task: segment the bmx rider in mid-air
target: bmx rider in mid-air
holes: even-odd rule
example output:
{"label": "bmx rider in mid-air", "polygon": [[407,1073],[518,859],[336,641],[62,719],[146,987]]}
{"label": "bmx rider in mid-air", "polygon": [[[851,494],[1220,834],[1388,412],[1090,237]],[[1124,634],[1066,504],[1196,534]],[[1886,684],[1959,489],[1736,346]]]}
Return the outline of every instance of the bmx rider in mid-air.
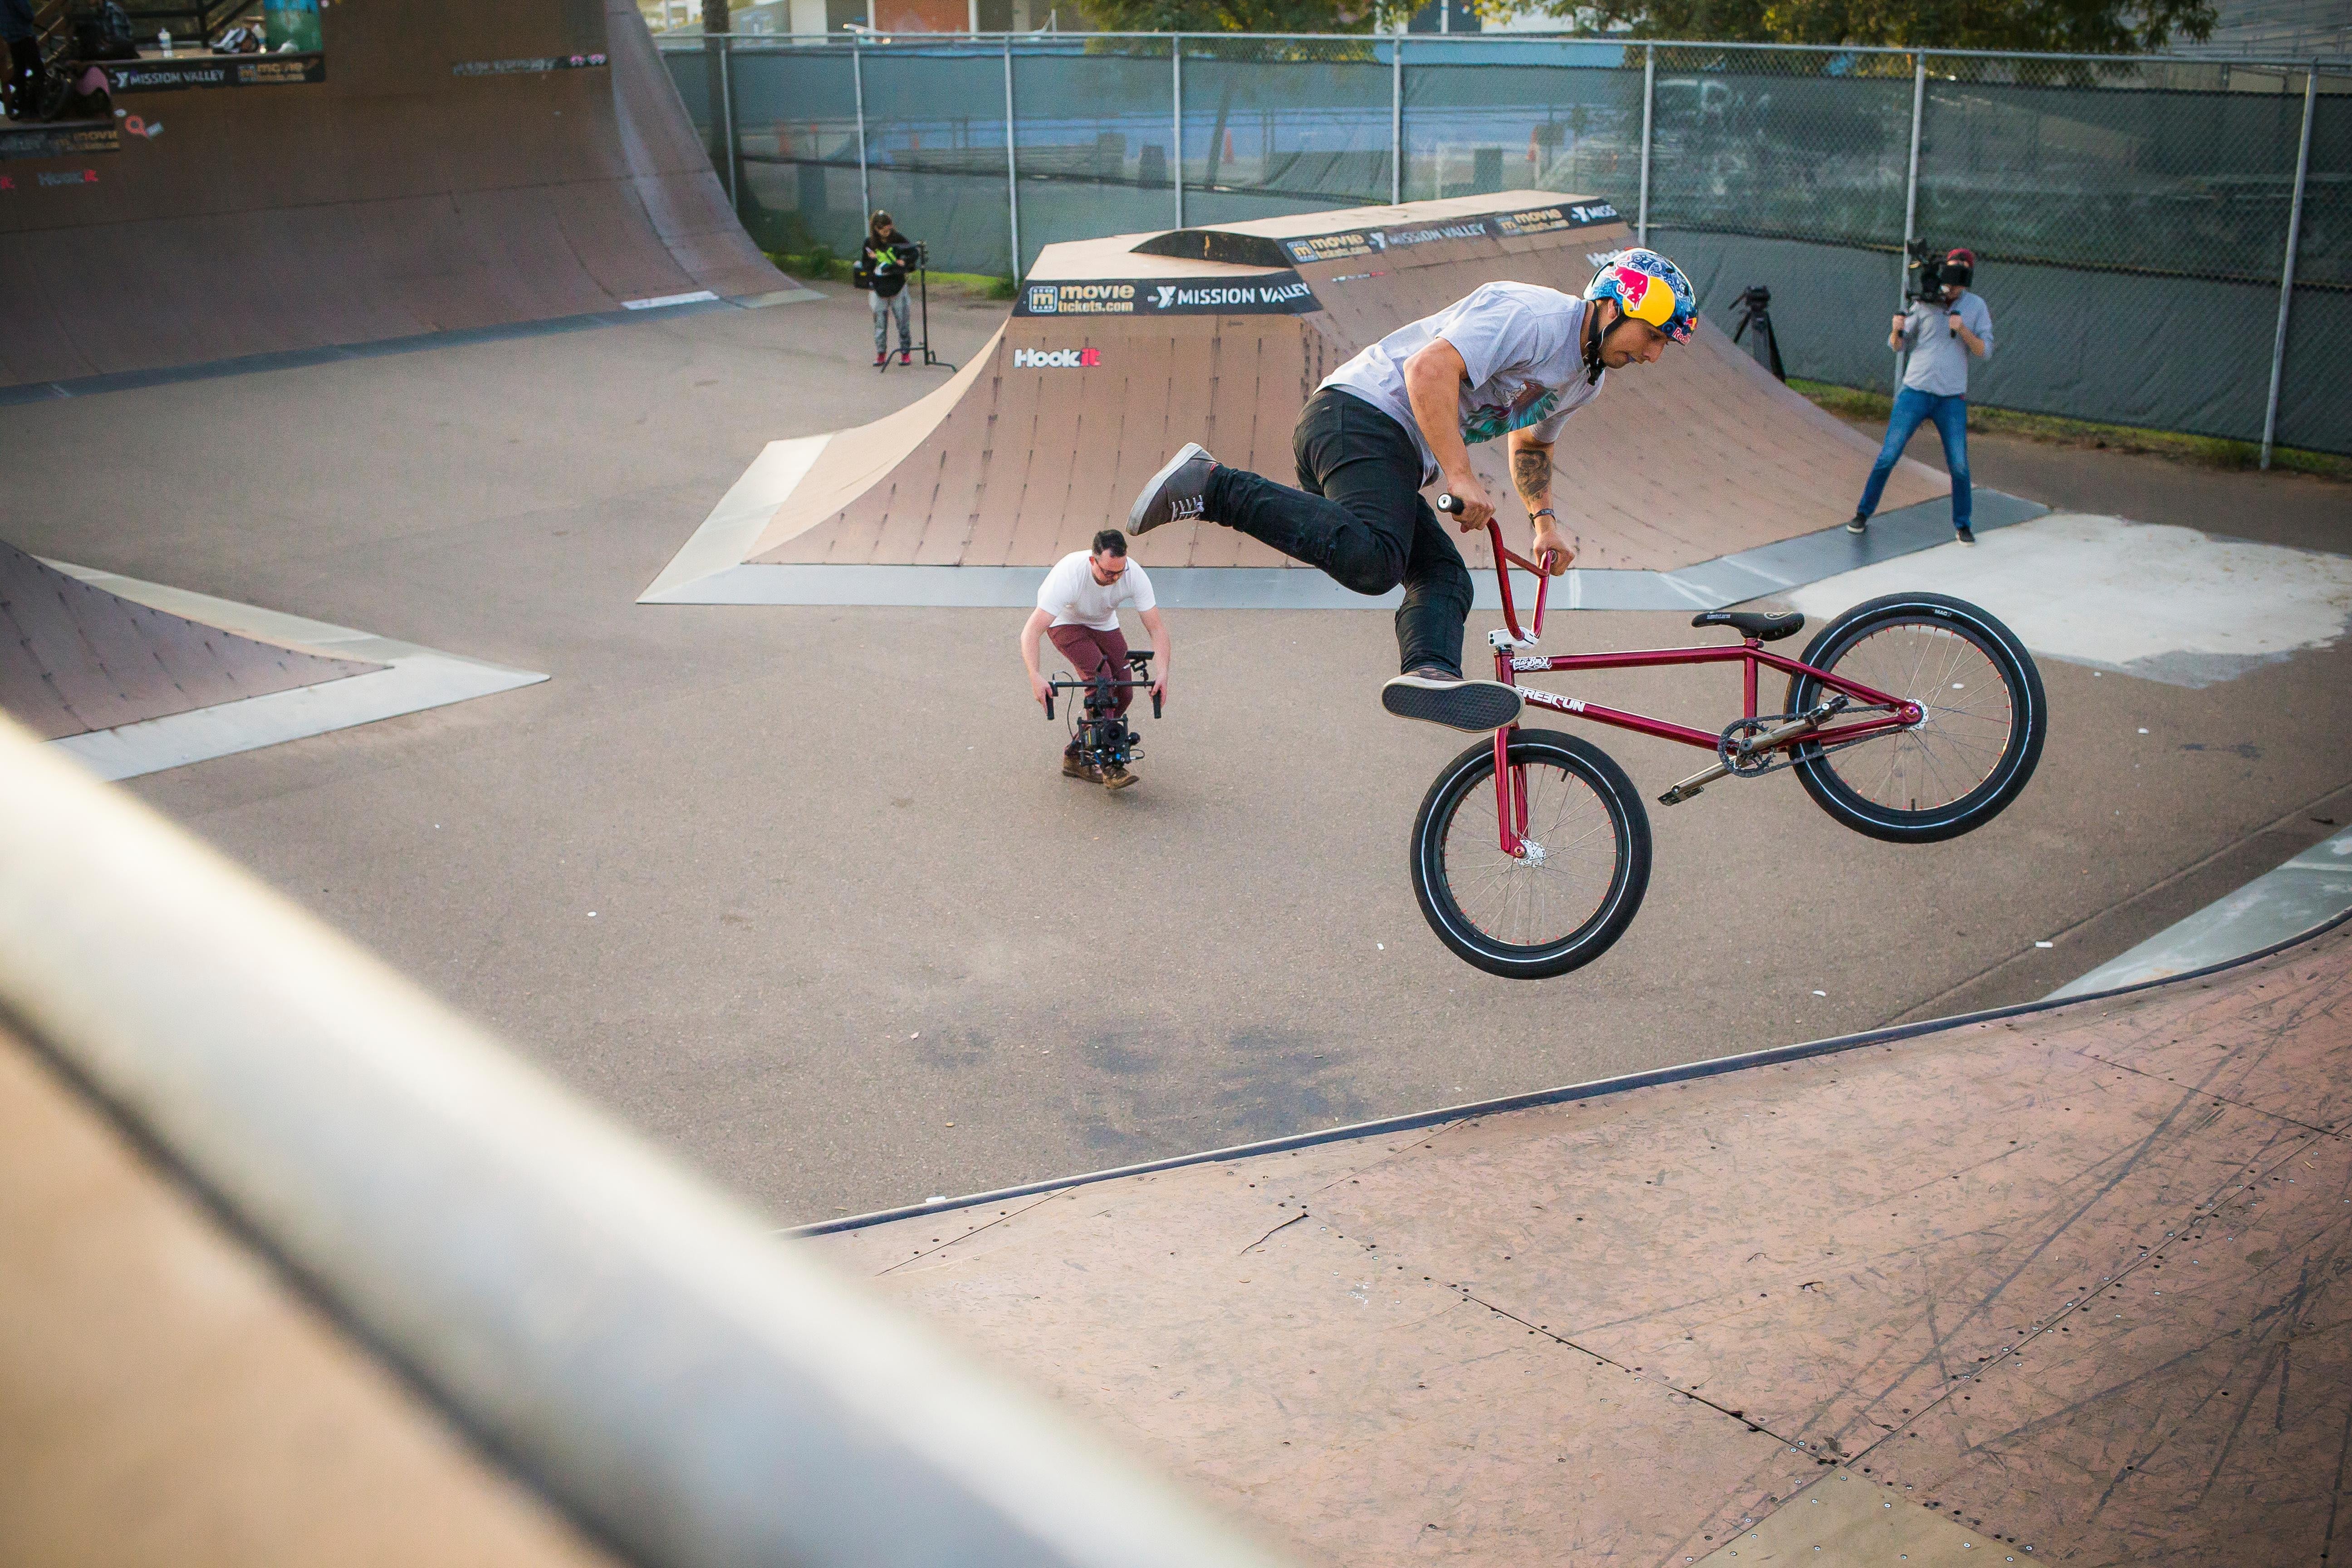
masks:
{"label": "bmx rider in mid-air", "polygon": [[1485,527],[1495,508],[1469,467],[1467,446],[1507,435],[1514,486],[1534,524],[1531,555],[1559,574],[1576,558],[1577,543],[1562,534],[1552,502],[1552,447],[1570,415],[1599,395],[1608,371],[1655,362],[1669,342],[1685,342],[1694,330],[1696,295],[1682,269],[1655,251],[1634,247],[1608,258],[1580,299],[1543,286],[1497,281],[1366,348],[1325,380],[1302,411],[1293,433],[1298,489],[1218,462],[1198,443],[1185,445],[1141,490],[1129,513],[1136,535],[1174,521],[1207,520],[1241,531],[1369,595],[1405,587],[1395,622],[1402,672],[1383,687],[1382,704],[1391,713],[1481,732],[1516,721],[1522,700],[1508,684],[1463,679],[1460,650],[1474,589],[1466,565],[1419,491],[1439,479],[1461,504],[1457,525],[1465,533]]}

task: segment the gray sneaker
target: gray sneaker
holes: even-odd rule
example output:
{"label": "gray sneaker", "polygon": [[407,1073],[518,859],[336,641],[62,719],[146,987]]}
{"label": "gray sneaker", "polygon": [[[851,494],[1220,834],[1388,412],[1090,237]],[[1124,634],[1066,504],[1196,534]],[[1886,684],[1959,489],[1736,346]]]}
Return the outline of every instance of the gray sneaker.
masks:
{"label": "gray sneaker", "polygon": [[1129,513],[1129,534],[1138,536],[1171,521],[1199,521],[1204,514],[1205,487],[1215,462],[1212,456],[1197,443],[1188,443],[1142,487]]}
{"label": "gray sneaker", "polygon": [[1956,525],[1956,539],[1958,543],[1965,545],[1975,545],[1976,540],[1970,526],[1965,524]]}
{"label": "gray sneaker", "polygon": [[1852,534],[1863,534],[1867,531],[1868,519],[1857,512],[1845,525],[1845,531]]}
{"label": "gray sneaker", "polygon": [[1493,680],[1467,679],[1432,668],[1423,668],[1391,679],[1383,687],[1381,700],[1384,710],[1396,716],[1437,723],[1473,732],[1488,731],[1517,721],[1524,703],[1515,688]]}

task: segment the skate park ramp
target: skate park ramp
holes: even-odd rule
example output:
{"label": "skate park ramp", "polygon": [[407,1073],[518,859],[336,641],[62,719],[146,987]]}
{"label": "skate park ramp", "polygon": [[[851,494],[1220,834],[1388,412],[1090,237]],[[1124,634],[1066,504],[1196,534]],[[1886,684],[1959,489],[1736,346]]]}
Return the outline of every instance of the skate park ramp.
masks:
{"label": "skate park ramp", "polygon": [[425,0],[401,6],[341,5],[322,10],[327,79],[311,84],[121,95],[160,135],[125,135],[120,153],[9,162],[12,189],[0,204],[0,291],[8,300],[8,330],[0,335],[0,395],[12,400],[110,388],[163,370],[220,363],[267,369],[276,355],[595,316],[666,300],[760,297],[790,288],[742,233],[635,7],[625,0],[524,0],[497,6]]}
{"label": "skate park ramp", "polygon": [[[856,429],[771,444],[644,596],[646,602],[1023,604],[1033,595],[1040,570],[1124,520],[1136,490],[1183,441],[1200,439],[1223,460],[1289,481],[1291,426],[1321,378],[1370,342],[1494,279],[1514,279],[1580,293],[1601,257],[1632,242],[1625,222],[1600,199],[1520,191],[1049,245],[1023,285],[1003,332],[949,382],[901,412]],[[1711,324],[1654,366],[1617,374],[1558,446],[1558,485],[1581,512],[1585,553],[1566,588],[1570,605],[1679,608],[1730,603],[1949,537],[1944,477],[1906,458],[1890,480],[1882,522],[1869,541],[1815,542],[1792,555],[1790,543],[1842,525],[1874,458],[1874,445],[1780,384]],[[1233,530],[1175,524],[1135,543],[1162,598],[1178,605],[1288,606],[1370,605]],[[1474,465],[1493,494],[1510,494],[1501,443],[1474,448]],[[1977,526],[2017,521],[2042,509],[1985,491]],[[1490,563],[1484,538],[1464,541],[1473,568]]]}
{"label": "skate park ramp", "polygon": [[0,540],[0,710],[109,779],[121,779],[536,683],[545,678],[342,627],[39,558]]}
{"label": "skate park ramp", "polygon": [[2324,1562],[2352,1528],[2336,1510],[2352,1373],[2343,1281],[2352,1261],[2352,927],[2342,921],[2272,954],[2124,994],[1883,1032],[1567,1091],[1522,1107],[1440,1113],[1377,1131],[1044,1191],[836,1232],[818,1244],[919,1313],[1086,1415],[1124,1428],[1142,1451],[1306,1562],[1637,1564]]}

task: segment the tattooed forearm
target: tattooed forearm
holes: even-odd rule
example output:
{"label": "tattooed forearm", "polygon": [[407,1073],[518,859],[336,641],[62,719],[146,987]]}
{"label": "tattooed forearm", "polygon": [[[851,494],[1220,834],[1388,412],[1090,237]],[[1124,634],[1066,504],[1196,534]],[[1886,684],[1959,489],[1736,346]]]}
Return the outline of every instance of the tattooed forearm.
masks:
{"label": "tattooed forearm", "polygon": [[1550,451],[1544,447],[1529,446],[1517,448],[1512,454],[1513,481],[1517,493],[1530,510],[1549,504],[1552,473],[1552,462]]}

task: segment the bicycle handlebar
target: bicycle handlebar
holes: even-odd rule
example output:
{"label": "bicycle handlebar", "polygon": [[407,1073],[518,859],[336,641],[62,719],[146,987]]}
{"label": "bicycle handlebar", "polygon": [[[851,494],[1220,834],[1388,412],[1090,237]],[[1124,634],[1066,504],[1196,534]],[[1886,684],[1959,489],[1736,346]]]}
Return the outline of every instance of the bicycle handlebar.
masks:
{"label": "bicycle handlebar", "polygon": [[[1048,681],[1045,701],[1045,716],[1050,722],[1055,717],[1054,693],[1060,690],[1090,691],[1099,689],[1108,694],[1110,690],[1154,688],[1157,683],[1148,679],[1114,681],[1104,679],[1083,680],[1071,679]],[[1152,692],[1152,709],[1154,719],[1162,717],[1162,697],[1155,689]]]}
{"label": "bicycle handlebar", "polygon": [[[1539,640],[1551,574],[1548,569],[1553,552],[1546,551],[1539,564],[1506,548],[1498,521],[1490,515],[1486,524],[1497,572],[1502,606],[1509,630],[1516,640],[1529,643]],[[1523,632],[1517,621],[1508,569],[1514,563],[1538,576],[1538,588],[1530,629]],[[1463,501],[1449,492],[1442,492],[1435,502],[1439,510],[1456,516],[1463,514]]]}

